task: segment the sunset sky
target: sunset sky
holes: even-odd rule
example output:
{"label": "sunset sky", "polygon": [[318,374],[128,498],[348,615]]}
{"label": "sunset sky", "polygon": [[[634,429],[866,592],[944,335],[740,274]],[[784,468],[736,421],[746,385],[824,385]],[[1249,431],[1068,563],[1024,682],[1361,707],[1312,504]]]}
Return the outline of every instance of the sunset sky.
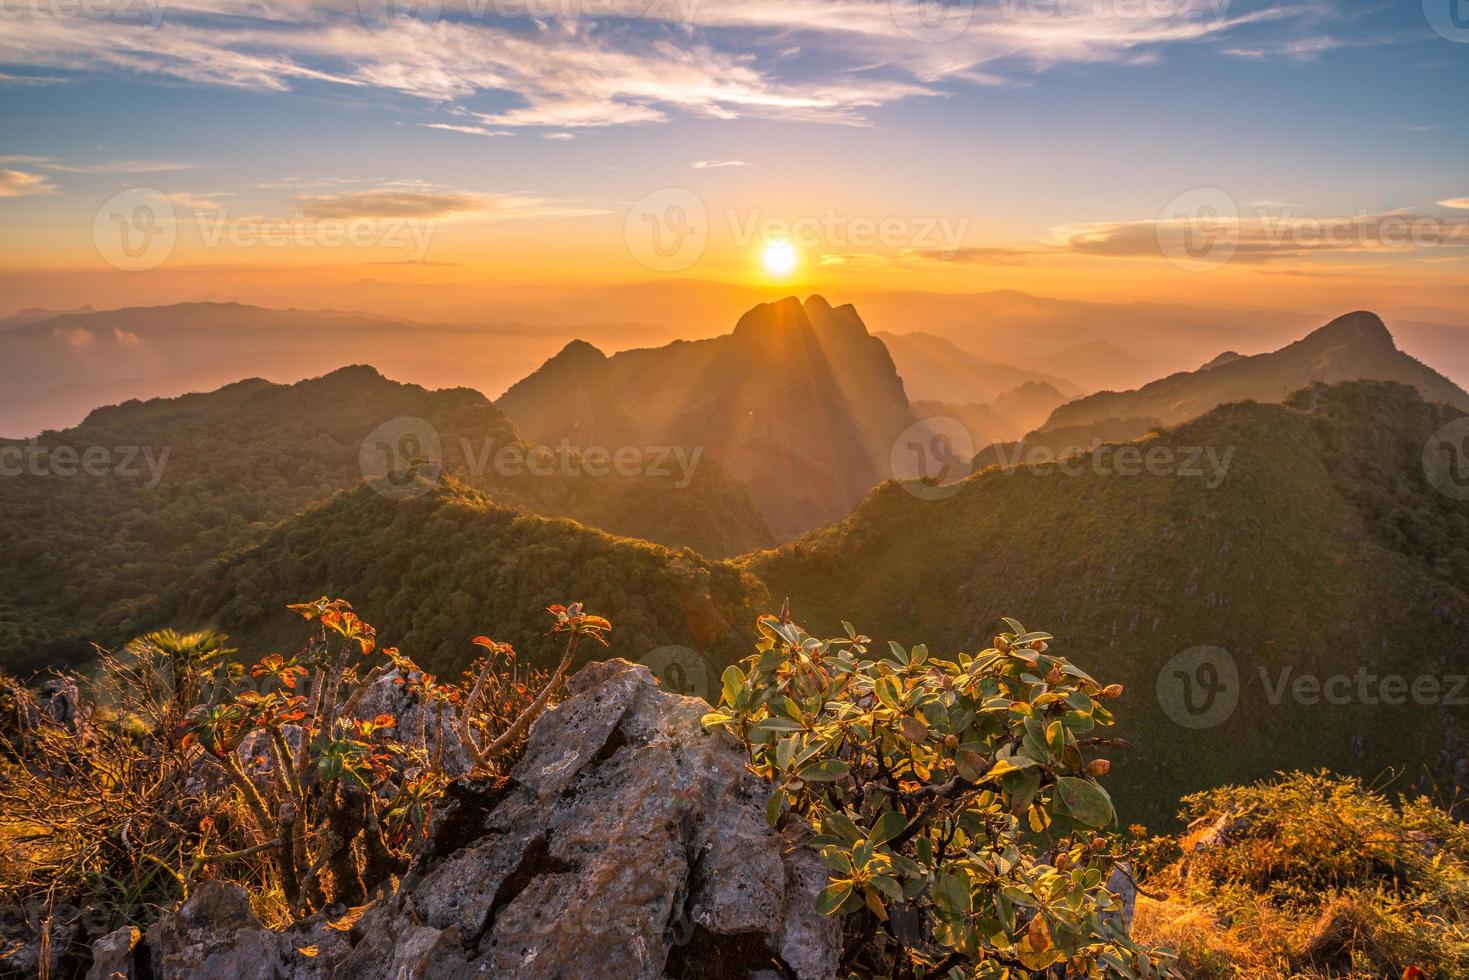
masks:
{"label": "sunset sky", "polygon": [[[1327,294],[1464,316],[1469,310],[1469,116],[1469,25],[1435,4],[1153,0],[980,0],[944,5],[906,0],[488,0],[392,6],[383,0],[302,4],[224,0],[0,0],[0,316],[35,301],[58,307],[120,295],[105,284],[127,280],[126,296],[164,302],[227,293],[231,275],[391,280],[479,284],[590,284],[684,278],[796,287],[974,291],[1012,287],[1046,295],[1314,306]],[[786,238],[795,246],[795,270],[761,264],[765,245]],[[118,253],[119,234],[166,243],[149,254]]]}

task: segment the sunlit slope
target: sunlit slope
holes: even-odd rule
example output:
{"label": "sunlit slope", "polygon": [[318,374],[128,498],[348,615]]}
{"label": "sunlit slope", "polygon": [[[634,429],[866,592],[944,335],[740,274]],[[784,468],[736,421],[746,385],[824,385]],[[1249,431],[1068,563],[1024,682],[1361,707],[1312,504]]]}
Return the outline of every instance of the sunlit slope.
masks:
{"label": "sunlit slope", "polygon": [[[1468,755],[1458,733],[1465,709],[1457,705],[1297,704],[1289,692],[1270,703],[1285,668],[1289,685],[1301,674],[1450,675],[1469,673],[1469,505],[1434,491],[1420,465],[1425,442],[1456,410],[1427,404],[1412,389],[1392,384],[1354,383],[1302,392],[1285,405],[1233,404],[1139,444],[1139,454],[1155,448],[1156,472],[1106,451],[1065,476],[1056,464],[980,471],[944,499],[924,499],[893,483],[879,487],[844,521],[746,559],[776,600],[789,595],[795,616],[830,632],[848,618],[876,637],[928,643],[946,651],[986,646],[1002,614],[1055,633],[1063,650],[1129,686],[1118,712],[1134,748],[1117,754],[1118,797],[1133,816],[1166,817],[1180,793],[1294,766],[1321,766],[1374,775],[1386,767],[1452,763]],[[1228,651],[1241,676],[1239,707],[1215,727],[1193,731],[1170,719],[1157,696],[1158,676],[1172,656],[1202,644]]]}
{"label": "sunlit slope", "polygon": [[421,495],[395,501],[362,486],[280,524],[259,542],[205,568],[169,594],[159,608],[165,621],[191,626],[211,624],[237,636],[253,655],[300,630],[286,603],[320,595],[347,597],[366,620],[429,669],[455,676],[479,654],[469,641],[482,633],[531,653],[544,648],[545,606],[576,600],[614,621],[610,648],[584,650],[587,657],[620,656],[636,661],[669,644],[686,647],[707,659],[713,677],[724,663],[744,655],[765,596],[758,582],[734,565],[591,529],[569,521],[539,517],[505,507],[448,476]]}
{"label": "sunlit slope", "polygon": [[[152,620],[155,597],[225,550],[256,542],[273,524],[364,480],[363,459],[402,468],[415,453],[434,452],[446,470],[525,510],[575,518],[613,531],[728,555],[772,540],[744,489],[710,460],[701,460],[690,475],[665,461],[658,473],[641,457],[623,471],[590,476],[585,467],[561,458],[533,470],[512,426],[482,394],[468,389],[427,390],[390,381],[369,367],[352,367],[290,386],[250,379],[213,392],[98,409],[76,428],[49,434],[37,442],[0,441],[9,468],[19,454],[20,473],[0,479],[0,518],[9,555],[0,569],[0,663],[15,671],[87,658],[93,642],[118,643]],[[95,466],[79,466],[89,452]]]}

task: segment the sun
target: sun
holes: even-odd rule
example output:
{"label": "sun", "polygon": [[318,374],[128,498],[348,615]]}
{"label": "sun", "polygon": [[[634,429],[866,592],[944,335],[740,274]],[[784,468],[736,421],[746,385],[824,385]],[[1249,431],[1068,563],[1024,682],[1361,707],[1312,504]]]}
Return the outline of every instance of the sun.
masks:
{"label": "sun", "polygon": [[764,248],[762,254],[762,263],[766,271],[772,276],[783,277],[788,275],[795,270],[798,260],[796,249],[790,242],[781,240],[768,243]]}

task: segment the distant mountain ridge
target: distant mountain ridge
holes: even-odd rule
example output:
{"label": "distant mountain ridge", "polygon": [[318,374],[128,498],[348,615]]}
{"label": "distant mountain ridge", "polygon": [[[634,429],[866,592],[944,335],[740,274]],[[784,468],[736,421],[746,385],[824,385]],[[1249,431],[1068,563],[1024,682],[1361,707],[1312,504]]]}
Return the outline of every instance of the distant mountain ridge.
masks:
{"label": "distant mountain ridge", "polygon": [[1360,311],[1343,315],[1277,351],[1244,357],[1229,351],[1195,371],[1174,374],[1128,392],[1099,392],[1059,406],[1039,429],[1027,437],[1027,443],[1058,448],[1058,433],[1077,444],[1086,444],[1088,431],[1106,429],[1108,439],[1141,436],[1156,426],[1173,425],[1201,415],[1222,404],[1239,401],[1282,402],[1293,392],[1315,382],[1332,383],[1365,379],[1398,382],[1412,386],[1426,399],[1469,411],[1469,394],[1438,372],[1399,350],[1383,321],[1373,313]]}
{"label": "distant mountain ridge", "polygon": [[981,357],[961,348],[951,340],[920,331],[900,334],[881,330],[874,335],[886,345],[903,380],[908,396],[914,400],[989,404],[1005,392],[1025,383],[1046,383],[1070,398],[1083,394],[1083,389],[1067,379]]}
{"label": "distant mountain ridge", "polygon": [[[273,309],[240,303],[194,302],[162,307],[129,307],[116,310],[53,312],[37,320],[28,315],[7,328],[0,322],[0,437],[20,437],[77,425],[92,408],[133,399],[171,397],[215,389],[248,376],[287,384],[321,375],[351,362],[371,363],[390,375],[432,388],[475,387],[493,396],[523,376],[556,350],[565,334],[527,326],[442,324],[331,310]],[[647,332],[636,328],[606,327],[596,333],[597,339],[620,344],[639,341]]]}
{"label": "distant mountain ridge", "polygon": [[607,357],[589,344],[575,340],[528,377],[511,387],[496,403],[522,432],[534,440],[553,444],[564,437],[579,445],[665,444],[701,448],[747,484],[756,505],[776,534],[789,534],[835,519],[889,474],[893,440],[915,420],[893,361],[882,341],[870,335],[853,306],[833,307],[818,295],[803,303],[794,297],[755,307],[742,316],[730,334],[701,341],[678,341],[664,347],[626,351]]}

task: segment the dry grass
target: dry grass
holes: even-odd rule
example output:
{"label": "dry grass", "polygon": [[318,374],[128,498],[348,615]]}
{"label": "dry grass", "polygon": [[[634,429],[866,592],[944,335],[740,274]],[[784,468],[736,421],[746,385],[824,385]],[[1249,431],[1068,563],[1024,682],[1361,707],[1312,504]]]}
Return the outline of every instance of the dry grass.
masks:
{"label": "dry grass", "polygon": [[1206,980],[1274,980],[1285,977],[1372,980],[1416,975],[1433,980],[1469,977],[1469,832],[1447,810],[1421,798],[1394,802],[1363,787],[1360,781],[1323,774],[1295,774],[1247,787],[1224,787],[1185,800],[1195,830],[1180,839],[1181,856],[1150,874],[1143,886],[1153,897],[1140,897],[1134,931],[1139,940],[1175,950],[1181,976]]}

